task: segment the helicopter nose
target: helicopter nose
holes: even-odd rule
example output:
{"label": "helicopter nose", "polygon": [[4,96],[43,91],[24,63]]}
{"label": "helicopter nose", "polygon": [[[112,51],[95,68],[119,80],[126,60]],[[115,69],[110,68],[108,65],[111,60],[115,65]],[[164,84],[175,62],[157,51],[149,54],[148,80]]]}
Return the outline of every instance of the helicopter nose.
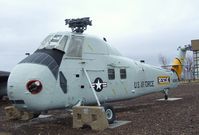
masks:
{"label": "helicopter nose", "polygon": [[46,110],[46,109],[50,103],[50,100],[46,100],[45,96],[46,97],[51,98],[52,92],[55,88],[56,80],[52,73],[50,71],[46,66],[36,64],[32,64],[28,63],[29,64],[18,64],[12,71],[9,77],[8,82],[8,96],[9,98],[16,107],[20,109],[31,110]]}

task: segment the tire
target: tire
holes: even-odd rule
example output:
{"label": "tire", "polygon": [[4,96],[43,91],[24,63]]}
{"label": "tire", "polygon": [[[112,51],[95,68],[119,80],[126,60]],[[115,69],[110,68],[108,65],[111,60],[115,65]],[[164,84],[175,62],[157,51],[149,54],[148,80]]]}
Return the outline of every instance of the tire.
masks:
{"label": "tire", "polygon": [[33,118],[38,118],[41,113],[39,112],[37,113],[33,113]]}
{"label": "tire", "polygon": [[165,100],[168,100],[168,95],[166,95],[164,96]]}
{"label": "tire", "polygon": [[168,100],[169,92],[168,94],[169,90],[170,89],[164,89],[164,95],[165,93],[164,98],[166,100]]}
{"label": "tire", "polygon": [[109,124],[111,124],[115,121],[116,117],[114,109],[111,105],[103,105],[105,111],[106,117],[107,120]]}

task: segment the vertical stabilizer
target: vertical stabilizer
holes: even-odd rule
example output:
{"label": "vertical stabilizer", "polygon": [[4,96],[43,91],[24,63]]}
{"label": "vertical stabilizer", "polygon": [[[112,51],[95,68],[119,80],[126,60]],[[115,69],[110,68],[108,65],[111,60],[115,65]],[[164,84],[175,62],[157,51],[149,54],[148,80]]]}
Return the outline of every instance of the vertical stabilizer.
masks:
{"label": "vertical stabilizer", "polygon": [[179,47],[178,50],[178,55],[177,56],[173,61],[171,70],[176,72],[177,75],[179,80],[181,79],[181,75],[183,70],[183,66],[186,55],[186,51],[192,50],[191,49],[191,45],[185,45],[183,48]]}

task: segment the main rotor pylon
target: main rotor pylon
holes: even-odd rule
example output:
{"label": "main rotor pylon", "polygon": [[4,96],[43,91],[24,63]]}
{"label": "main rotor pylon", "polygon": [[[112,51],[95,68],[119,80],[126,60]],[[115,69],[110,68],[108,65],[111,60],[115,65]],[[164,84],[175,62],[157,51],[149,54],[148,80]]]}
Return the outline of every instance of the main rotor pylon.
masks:
{"label": "main rotor pylon", "polygon": [[89,17],[85,17],[85,18],[70,19],[65,19],[65,25],[69,25],[69,28],[73,29],[72,30],[72,32],[78,33],[82,33],[86,30],[88,25],[91,26],[92,26],[92,22]]}

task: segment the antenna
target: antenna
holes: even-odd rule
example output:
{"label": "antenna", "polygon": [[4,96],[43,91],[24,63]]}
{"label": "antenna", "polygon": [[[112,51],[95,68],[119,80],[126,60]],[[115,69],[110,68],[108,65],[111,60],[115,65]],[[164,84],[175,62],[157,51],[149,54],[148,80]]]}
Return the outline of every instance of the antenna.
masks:
{"label": "antenna", "polygon": [[88,25],[92,26],[92,22],[89,17],[85,17],[85,18],[69,19],[65,19],[65,25],[69,25],[69,28],[73,29],[72,30],[72,32],[81,33],[82,33],[86,30]]}

